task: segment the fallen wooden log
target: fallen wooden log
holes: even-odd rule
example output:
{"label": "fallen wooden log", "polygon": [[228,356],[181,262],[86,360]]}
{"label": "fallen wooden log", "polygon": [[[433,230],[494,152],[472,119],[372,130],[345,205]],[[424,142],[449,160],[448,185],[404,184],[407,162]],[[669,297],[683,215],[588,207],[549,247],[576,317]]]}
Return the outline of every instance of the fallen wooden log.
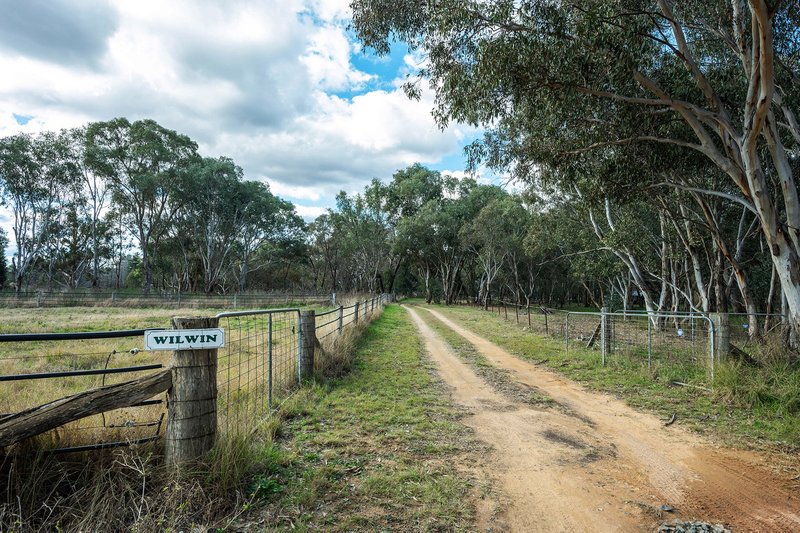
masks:
{"label": "fallen wooden log", "polygon": [[172,383],[171,369],[122,383],[97,388],[53,401],[9,416],[0,420],[0,447],[5,447],[76,420],[89,416],[112,410],[131,406],[169,389]]}

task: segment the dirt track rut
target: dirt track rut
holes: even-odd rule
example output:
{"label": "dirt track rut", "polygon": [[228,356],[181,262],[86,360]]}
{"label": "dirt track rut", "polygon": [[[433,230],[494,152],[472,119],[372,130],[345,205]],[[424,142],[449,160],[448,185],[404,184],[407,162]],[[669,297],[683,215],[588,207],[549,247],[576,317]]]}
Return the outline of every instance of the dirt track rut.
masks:
{"label": "dirt track rut", "polygon": [[[477,436],[495,449],[484,466],[492,471],[509,503],[502,520],[511,531],[648,531],[660,522],[654,510],[666,503],[677,511],[664,514],[663,520],[674,518],[702,520],[730,525],[735,531],[800,531],[800,499],[783,483],[757,464],[764,460],[756,454],[717,449],[704,440],[676,426],[666,427],[654,416],[637,412],[610,396],[589,392],[574,383],[515,357],[498,346],[455,323],[436,311],[425,309],[472,344],[492,365],[509,370],[514,381],[536,388],[556,401],[561,408],[538,409],[509,400],[496,392],[456,356],[451,349],[421,318],[416,310],[408,309],[445,381],[452,386],[455,400],[471,412],[463,422],[475,430]],[[479,517],[485,524],[492,517]]]}

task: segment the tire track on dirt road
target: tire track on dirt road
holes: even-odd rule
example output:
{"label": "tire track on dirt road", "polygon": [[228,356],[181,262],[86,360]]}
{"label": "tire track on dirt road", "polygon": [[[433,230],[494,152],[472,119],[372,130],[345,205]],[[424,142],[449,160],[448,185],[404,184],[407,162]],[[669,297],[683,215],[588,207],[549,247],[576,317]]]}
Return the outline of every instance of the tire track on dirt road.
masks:
{"label": "tire track on dirt road", "polygon": [[512,372],[512,379],[539,389],[567,409],[561,417],[572,419],[581,424],[583,437],[615,450],[616,454],[585,466],[613,486],[627,487],[638,496],[628,498],[654,506],[666,503],[678,510],[678,517],[724,523],[733,527],[734,531],[800,532],[800,500],[785,483],[757,464],[765,461],[757,454],[716,448],[704,439],[676,426],[665,428],[659,419],[651,415],[637,412],[620,401],[607,395],[589,392],[577,384],[512,355],[493,343],[456,323],[434,310],[425,309],[469,342],[492,364]]}
{"label": "tire track on dirt road", "polygon": [[[626,502],[637,498],[637,493],[625,484],[598,476],[594,466],[615,457],[615,448],[587,431],[585,422],[553,409],[539,409],[509,400],[497,392],[457,357],[448,344],[431,329],[414,310],[407,308],[420,332],[426,347],[444,381],[453,387],[454,400],[471,413],[461,421],[473,429],[479,439],[491,445],[494,451],[478,465],[499,482],[508,505],[500,519],[501,524],[512,531],[528,532],[583,531],[638,531],[652,529],[657,523],[639,507]],[[478,505],[478,523],[484,530],[490,527],[498,529],[491,516],[483,516]]]}

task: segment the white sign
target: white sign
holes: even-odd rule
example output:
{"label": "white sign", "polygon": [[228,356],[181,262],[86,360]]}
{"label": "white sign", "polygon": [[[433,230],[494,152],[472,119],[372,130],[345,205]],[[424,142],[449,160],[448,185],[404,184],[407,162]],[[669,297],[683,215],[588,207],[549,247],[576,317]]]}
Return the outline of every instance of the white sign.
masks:
{"label": "white sign", "polygon": [[146,330],[144,335],[145,345],[145,350],[149,351],[162,350],[189,350],[212,349],[219,348],[224,346],[224,330],[221,328],[203,329],[165,330]]}

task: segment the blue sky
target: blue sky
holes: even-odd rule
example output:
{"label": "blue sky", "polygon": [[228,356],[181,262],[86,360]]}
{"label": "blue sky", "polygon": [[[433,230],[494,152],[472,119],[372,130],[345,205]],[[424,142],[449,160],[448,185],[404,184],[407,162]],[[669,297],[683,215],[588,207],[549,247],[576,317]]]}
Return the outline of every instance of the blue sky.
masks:
{"label": "blue sky", "polygon": [[[0,132],[0,136],[80,126],[88,122],[122,116],[132,119],[151,118],[196,140],[203,155],[232,157],[244,170],[247,179],[267,181],[274,192],[296,204],[299,213],[309,220],[332,205],[337,191],[357,192],[373,178],[389,179],[394,171],[416,162],[460,175],[466,166],[462,148],[481,132],[457,123],[441,132],[431,116],[433,96],[426,87],[420,101],[408,101],[399,85],[425,61],[398,44],[387,58],[364,53],[347,28],[350,15],[347,0],[173,0],[167,3],[154,0],[19,1],[0,0]],[[0,216],[0,224],[8,228],[8,211]]]}

